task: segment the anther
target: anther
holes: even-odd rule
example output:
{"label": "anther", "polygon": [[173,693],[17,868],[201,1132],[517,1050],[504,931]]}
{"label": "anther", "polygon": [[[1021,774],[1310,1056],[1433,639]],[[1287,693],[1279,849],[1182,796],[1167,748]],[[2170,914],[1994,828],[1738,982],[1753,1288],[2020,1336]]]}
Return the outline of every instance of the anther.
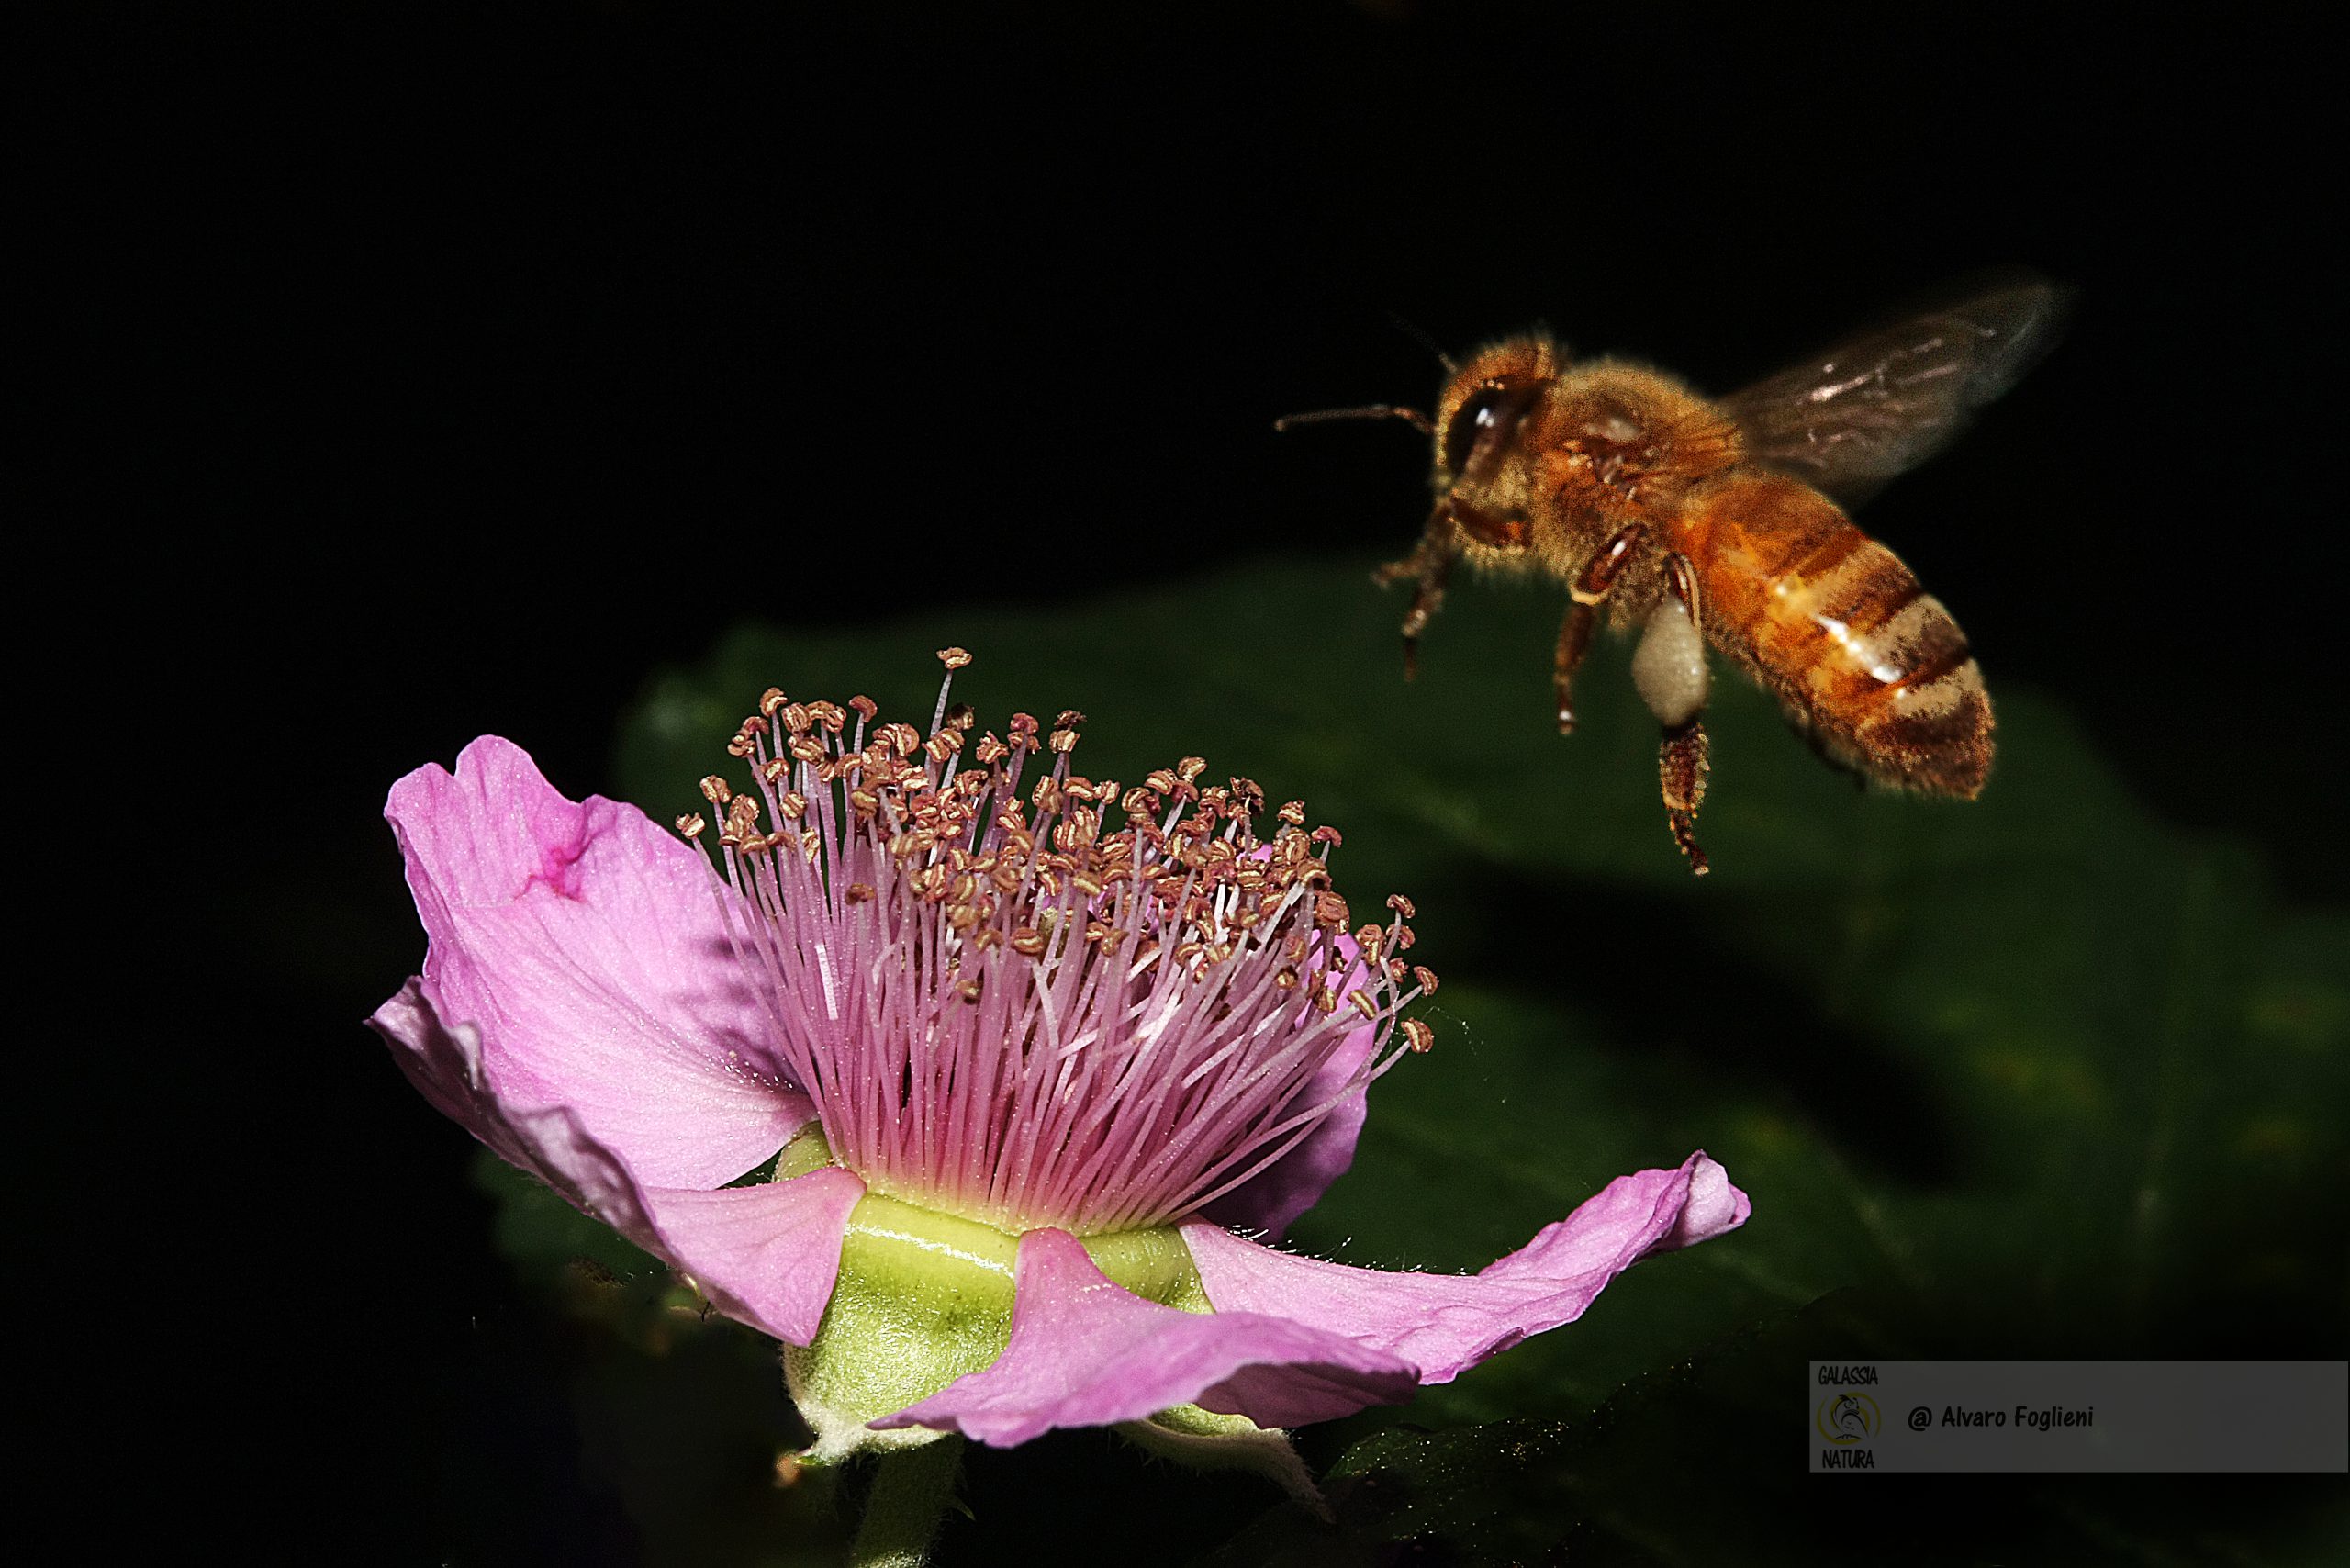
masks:
{"label": "anther", "polygon": [[1413,901],[1405,895],[1396,893],[1389,895],[1386,901],[1386,907],[1397,913],[1406,920],[1416,918],[1416,913]]}
{"label": "anther", "polygon": [[878,715],[878,704],[868,696],[859,694],[850,699],[848,706],[856,711],[862,720],[869,723]]}
{"label": "anther", "polygon": [[1433,1030],[1425,1023],[1416,1019],[1404,1021],[1401,1026],[1410,1050],[1416,1054],[1425,1054],[1431,1049],[1434,1042]]}
{"label": "anther", "polygon": [[952,646],[937,651],[936,655],[948,672],[958,670],[969,665],[973,657],[967,650],[958,646]]}
{"label": "anther", "polygon": [[1378,1004],[1368,991],[1358,989],[1348,993],[1348,1002],[1367,1020],[1375,1019],[1379,1011]]}
{"label": "anther", "polygon": [[703,777],[699,784],[700,791],[712,806],[721,807],[726,806],[733,798],[731,788],[722,777],[715,774]]}
{"label": "anther", "polygon": [[689,840],[698,839],[704,831],[707,825],[703,818],[698,813],[686,813],[677,818],[675,825],[677,832]]}
{"label": "anther", "polygon": [[1412,969],[1412,972],[1425,992],[1433,995],[1438,989],[1438,978],[1433,970],[1423,965],[1415,965]]}
{"label": "anther", "polygon": [[872,901],[877,895],[875,889],[869,884],[862,882],[852,882],[845,890],[845,901],[852,905]]}
{"label": "anther", "polygon": [[1176,770],[1179,777],[1187,784],[1192,782],[1205,769],[1206,764],[1203,758],[1197,756],[1186,756],[1180,760]]}
{"label": "anther", "polygon": [[788,701],[786,695],[779,688],[770,687],[761,696],[758,706],[762,715],[770,718]]}

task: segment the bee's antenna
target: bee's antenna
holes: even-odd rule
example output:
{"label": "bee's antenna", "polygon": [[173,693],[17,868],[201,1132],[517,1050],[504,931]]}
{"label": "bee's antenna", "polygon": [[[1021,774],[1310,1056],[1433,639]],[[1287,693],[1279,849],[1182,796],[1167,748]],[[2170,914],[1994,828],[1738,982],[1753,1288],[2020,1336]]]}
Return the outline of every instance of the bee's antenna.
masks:
{"label": "bee's antenna", "polygon": [[1449,376],[1458,373],[1458,364],[1424,329],[1395,312],[1390,311],[1387,316],[1391,323],[1431,353]]}
{"label": "bee's antenna", "polygon": [[1304,412],[1281,417],[1273,422],[1275,431],[1285,431],[1293,427],[1310,423],[1364,419],[1398,418],[1410,422],[1424,435],[1434,436],[1434,427],[1427,415],[1411,408],[1384,404],[1374,404],[1366,406]]}

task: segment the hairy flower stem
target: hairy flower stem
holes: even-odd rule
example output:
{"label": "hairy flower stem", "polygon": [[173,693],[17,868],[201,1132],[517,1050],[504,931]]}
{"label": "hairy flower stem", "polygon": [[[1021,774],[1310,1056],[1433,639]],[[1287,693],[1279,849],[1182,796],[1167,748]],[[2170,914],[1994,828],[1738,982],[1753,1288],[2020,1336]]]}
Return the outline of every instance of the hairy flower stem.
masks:
{"label": "hairy flower stem", "polygon": [[882,1453],[851,1555],[852,1568],[920,1568],[931,1560],[932,1547],[957,1477],[964,1439],[950,1435],[939,1440]]}

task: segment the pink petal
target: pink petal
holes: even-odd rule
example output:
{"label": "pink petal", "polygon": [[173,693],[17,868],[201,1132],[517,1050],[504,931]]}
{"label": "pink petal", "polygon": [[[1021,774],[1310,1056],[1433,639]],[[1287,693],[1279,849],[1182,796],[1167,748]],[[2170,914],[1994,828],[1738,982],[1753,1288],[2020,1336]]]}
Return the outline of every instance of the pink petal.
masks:
{"label": "pink petal", "polygon": [[627,805],[596,798],[574,804],[545,782],[527,755],[506,740],[485,736],[464,749],[454,775],[428,765],[396,784],[386,808],[407,860],[408,877],[431,941],[423,971],[443,1016],[481,1029],[487,1080],[508,1106],[568,1109],[597,1141],[623,1153],[632,1168],[656,1185],[714,1188],[769,1158],[814,1112],[807,1097],[788,1085],[767,1040],[766,1019],[733,954],[712,880],[698,852]]}
{"label": "pink petal", "polygon": [[484,1074],[479,1031],[470,1024],[449,1025],[431,999],[429,980],[412,980],[369,1020],[395,1048],[396,1060],[426,1099],[511,1163],[545,1182],[574,1205],[606,1223],[694,1280],[727,1315],[793,1344],[812,1340],[836,1280],[847,1216],[865,1191],[860,1180],[833,1166],[785,1182],[711,1192],[643,1185],[620,1153],[597,1139],[570,1109],[515,1106],[496,1093]]}
{"label": "pink petal", "polygon": [[1569,1216],[1539,1232],[1528,1246],[1473,1276],[1428,1275],[1354,1268],[1282,1253],[1198,1222],[1181,1227],[1207,1294],[1219,1316],[1229,1312],[1270,1315],[1310,1323],[1417,1366],[1422,1383],[1441,1383],[1522,1338],[1576,1319],[1616,1275],[1643,1257],[1701,1241],[1743,1224],[1751,1205],[1719,1165],[1699,1152],[1677,1170],[1645,1171],[1617,1179]]}
{"label": "pink petal", "polygon": [[488,1084],[483,1067],[479,1030],[471,1025],[447,1025],[427,980],[412,978],[367,1021],[394,1048],[395,1062],[433,1107],[465,1127],[502,1159],[549,1184],[576,1206],[634,1238],[650,1232],[650,1222],[632,1178],[619,1157],[587,1133],[576,1117],[564,1110],[519,1107],[503,1103]]}
{"label": "pink petal", "polygon": [[[1211,1203],[1203,1213],[1218,1226],[1262,1233],[1277,1241],[1295,1220],[1318,1202],[1332,1182],[1350,1167],[1367,1109],[1367,1087],[1359,1087],[1340,1101],[1298,1146],[1241,1186]],[[1297,1098],[1301,1107],[1317,1103],[1337,1092],[1368,1058],[1375,1042],[1376,1029],[1368,1025],[1347,1036]]]}
{"label": "pink petal", "polygon": [[1411,1367],[1388,1355],[1300,1322],[1247,1313],[1191,1314],[1134,1295],[1102,1275],[1076,1238],[1058,1229],[1039,1229],[1021,1238],[1011,1340],[1000,1359],[928,1400],[870,1424],[881,1429],[918,1425],[953,1430],[1002,1447],[1024,1442],[1054,1428],[1101,1425],[1137,1419],[1187,1402],[1280,1428],[1328,1418],[1410,1396],[1415,1383]]}
{"label": "pink petal", "polygon": [[846,1222],[866,1191],[863,1182],[845,1169],[828,1166],[785,1181],[708,1192],[657,1188],[645,1193],[659,1243],[650,1249],[688,1275],[722,1312],[778,1338],[804,1347],[813,1341],[836,1283]]}

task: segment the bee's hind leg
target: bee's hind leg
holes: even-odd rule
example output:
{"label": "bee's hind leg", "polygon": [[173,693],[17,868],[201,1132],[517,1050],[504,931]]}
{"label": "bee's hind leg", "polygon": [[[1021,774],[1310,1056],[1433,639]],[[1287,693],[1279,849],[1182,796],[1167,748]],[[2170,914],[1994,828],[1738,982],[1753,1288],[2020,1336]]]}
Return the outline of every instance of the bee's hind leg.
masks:
{"label": "bee's hind leg", "polygon": [[1416,582],[1413,600],[1402,624],[1405,679],[1412,680],[1416,676],[1418,639],[1443,603],[1448,579],[1462,548],[1460,533],[1449,507],[1439,502],[1415,550],[1406,558],[1383,565],[1373,573],[1373,581],[1383,588],[1409,578]]}
{"label": "bee's hind leg", "polygon": [[1695,876],[1707,874],[1708,860],[1694,836],[1694,821],[1704,796],[1710,751],[1701,718],[1709,691],[1702,624],[1702,603],[1695,574],[1686,558],[1677,554],[1667,558],[1666,567],[1671,591],[1661,597],[1648,622],[1633,660],[1634,684],[1663,729],[1659,754],[1661,788],[1672,836]]}
{"label": "bee's hind leg", "polygon": [[1705,792],[1706,778],[1709,769],[1708,741],[1700,717],[1693,717],[1681,725],[1664,727],[1660,748],[1660,771],[1662,792],[1667,813],[1669,833],[1687,861],[1693,875],[1705,876],[1709,870],[1708,858],[1695,838],[1694,823]]}

